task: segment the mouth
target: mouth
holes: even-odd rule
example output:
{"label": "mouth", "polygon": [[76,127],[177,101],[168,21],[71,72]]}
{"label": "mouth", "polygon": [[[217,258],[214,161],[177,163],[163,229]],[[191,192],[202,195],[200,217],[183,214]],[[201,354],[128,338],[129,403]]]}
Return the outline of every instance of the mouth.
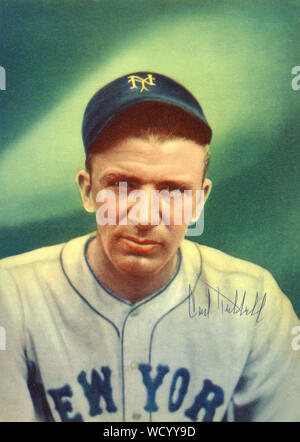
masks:
{"label": "mouth", "polygon": [[149,252],[155,249],[159,244],[159,242],[153,240],[147,239],[142,239],[128,236],[126,237],[122,237],[123,242],[132,250],[138,252]]}

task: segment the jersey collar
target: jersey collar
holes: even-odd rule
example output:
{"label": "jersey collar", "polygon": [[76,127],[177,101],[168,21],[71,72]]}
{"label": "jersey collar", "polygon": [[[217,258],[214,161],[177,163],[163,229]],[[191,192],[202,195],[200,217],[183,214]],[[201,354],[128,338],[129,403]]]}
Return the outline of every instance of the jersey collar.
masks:
{"label": "jersey collar", "polygon": [[107,290],[94,274],[88,263],[86,256],[87,245],[96,234],[94,233],[82,237],[76,238],[65,244],[61,252],[60,260],[63,273],[75,295],[80,296],[87,305],[105,319],[112,323],[116,329],[120,332],[123,322],[128,315],[139,309],[145,309],[151,311],[154,321],[183,302],[188,299],[189,288],[194,286],[199,278],[201,273],[201,258],[198,246],[190,241],[183,240],[180,247],[180,263],[176,273],[166,286],[133,305],[130,302],[123,299]]}

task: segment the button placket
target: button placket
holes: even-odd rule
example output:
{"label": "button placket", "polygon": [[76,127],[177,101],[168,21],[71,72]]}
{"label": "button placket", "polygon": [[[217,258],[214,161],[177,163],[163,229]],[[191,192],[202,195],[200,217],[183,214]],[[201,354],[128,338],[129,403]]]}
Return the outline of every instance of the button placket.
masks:
{"label": "button placket", "polygon": [[[123,364],[124,370],[125,420],[128,421],[136,421],[140,420],[144,421],[148,421],[149,417],[148,413],[144,409],[146,403],[147,395],[146,388],[143,382],[142,375],[138,367],[140,363],[146,363],[148,359],[150,333],[147,329],[147,321],[144,321],[141,314],[133,315],[133,311],[128,317],[125,324],[123,334]],[[144,333],[140,333],[137,340],[137,331],[142,329]]]}

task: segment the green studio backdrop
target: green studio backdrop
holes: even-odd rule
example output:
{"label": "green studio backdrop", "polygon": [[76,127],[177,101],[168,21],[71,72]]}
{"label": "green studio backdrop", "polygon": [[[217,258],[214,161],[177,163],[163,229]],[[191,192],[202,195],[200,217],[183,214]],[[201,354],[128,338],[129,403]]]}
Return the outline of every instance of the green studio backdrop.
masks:
{"label": "green studio backdrop", "polygon": [[270,270],[300,315],[299,278],[299,208],[300,92],[292,89],[292,67],[300,64],[300,0],[277,1],[149,0],[52,0],[0,0],[1,25],[0,64],[6,71],[6,90],[0,90],[0,203],[0,258],[60,242],[96,229],[95,216],[86,213],[82,208],[74,177],[77,170],[83,166],[84,158],[80,132],[82,115],[87,102],[94,92],[113,78],[137,70],[156,71],[173,77],[189,88],[200,101],[214,131],[209,176],[213,182],[213,189],[206,206],[204,234],[194,240],[256,263]]}

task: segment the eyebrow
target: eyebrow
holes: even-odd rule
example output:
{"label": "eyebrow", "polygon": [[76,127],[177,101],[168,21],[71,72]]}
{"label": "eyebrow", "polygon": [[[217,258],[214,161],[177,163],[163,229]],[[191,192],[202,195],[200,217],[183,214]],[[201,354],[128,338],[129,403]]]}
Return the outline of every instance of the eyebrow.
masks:
{"label": "eyebrow", "polygon": [[[100,184],[104,184],[109,181],[111,180],[126,181],[135,182],[133,183],[142,184],[146,182],[134,176],[127,175],[120,173],[110,173],[104,176],[99,179]],[[188,189],[192,187],[192,183],[183,181],[181,180],[172,180],[168,179],[170,180],[159,181],[161,182],[155,182],[156,184],[165,185],[170,185]]]}
{"label": "eyebrow", "polygon": [[101,184],[111,180],[126,181],[128,180],[133,181],[138,183],[142,183],[141,182],[138,178],[119,173],[110,173],[101,177],[99,181]]}

